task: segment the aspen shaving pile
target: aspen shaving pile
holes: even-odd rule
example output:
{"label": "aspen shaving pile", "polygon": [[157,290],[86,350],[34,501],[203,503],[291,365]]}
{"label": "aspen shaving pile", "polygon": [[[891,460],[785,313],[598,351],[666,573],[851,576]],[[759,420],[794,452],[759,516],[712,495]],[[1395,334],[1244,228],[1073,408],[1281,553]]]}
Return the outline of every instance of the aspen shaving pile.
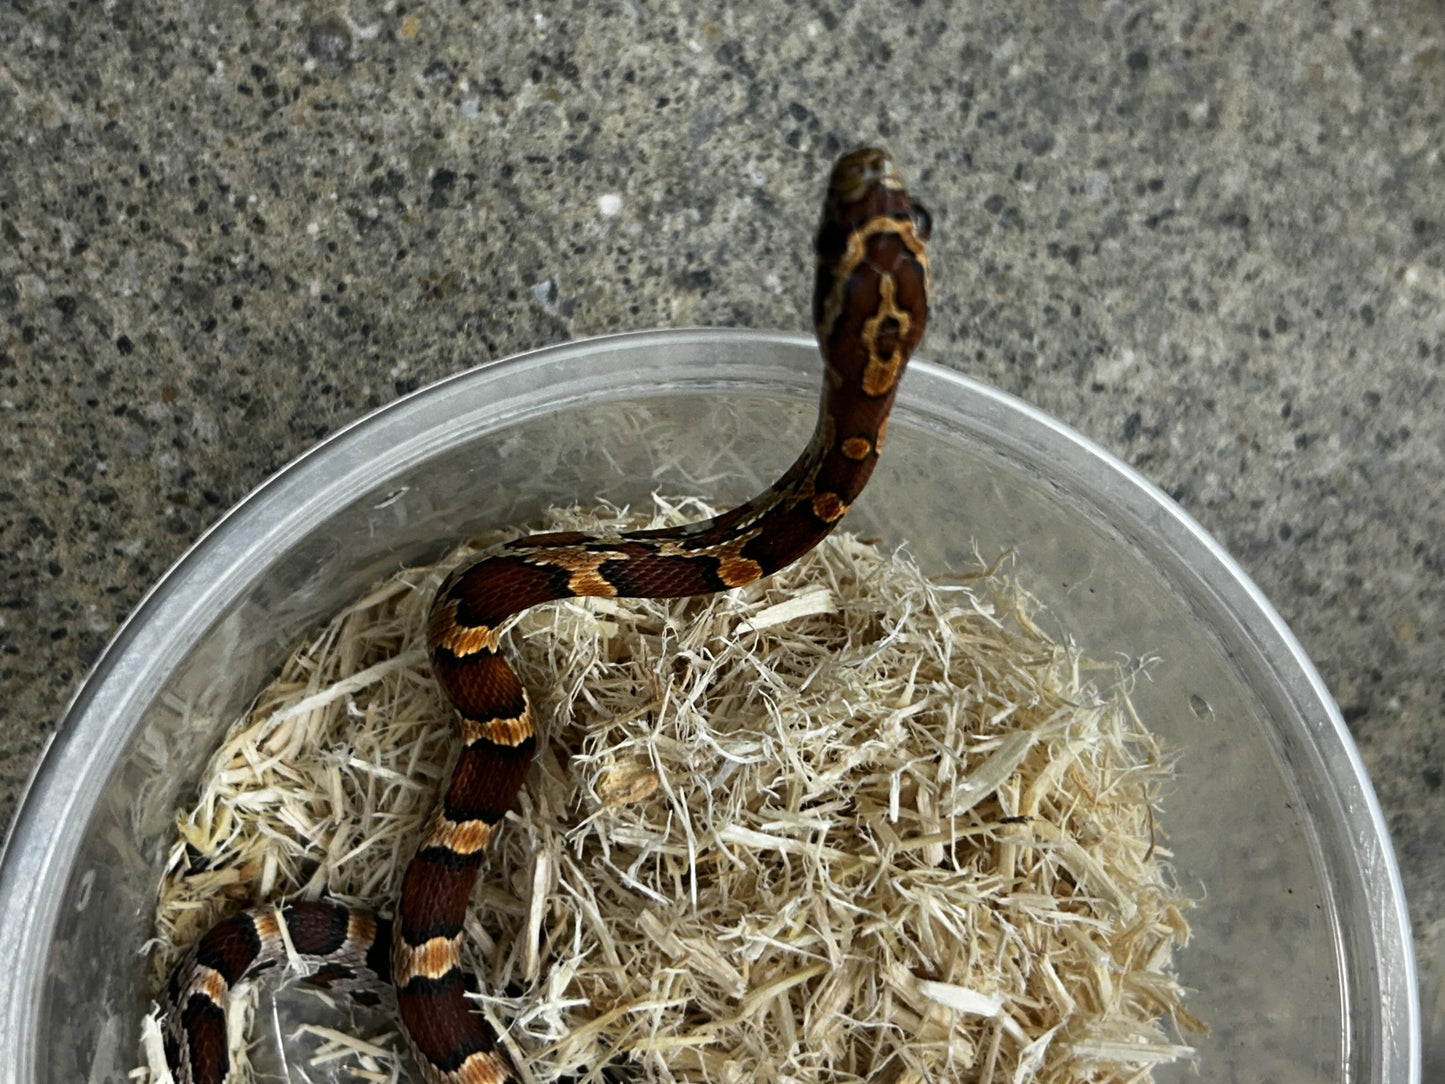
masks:
{"label": "aspen shaving pile", "polygon": [[[533,693],[541,739],[536,764],[481,873],[466,932],[486,1011],[527,1081],[846,1082],[1144,1082],[1157,1066],[1194,1055],[1178,1034],[1203,1028],[1183,1007],[1171,960],[1190,935],[1152,808],[1172,769],[1110,669],[1105,692],[1086,680],[1084,662],[1035,627],[1026,597],[1003,578],[980,573],[969,586],[934,584],[907,560],[838,533],[812,554],[769,580],[724,594],[685,600],[571,600],[530,610],[510,625],[503,646]],[[214,755],[194,807],[183,812],[158,910],[157,986],[175,957],[223,914],[263,901],[321,895],[388,910],[453,751],[451,715],[429,673],[422,630],[433,589],[466,549],[436,567],[405,570],[350,607],[298,649]],[[353,1042],[348,1071],[378,1081],[412,1073],[395,1033]],[[605,530],[638,525],[635,516],[554,512],[543,529]],[[705,517],[710,508],[661,502],[653,526]],[[326,1060],[348,1045],[346,1033],[316,1028]]]}

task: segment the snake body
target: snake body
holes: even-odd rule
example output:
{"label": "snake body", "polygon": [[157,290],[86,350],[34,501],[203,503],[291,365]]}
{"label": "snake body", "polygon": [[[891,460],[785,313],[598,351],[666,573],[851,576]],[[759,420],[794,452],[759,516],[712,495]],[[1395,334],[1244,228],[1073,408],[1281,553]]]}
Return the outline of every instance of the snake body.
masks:
{"label": "snake body", "polygon": [[516,1078],[490,1027],[465,999],[471,978],[461,968],[460,940],[465,912],[485,847],[525,779],[537,742],[528,694],[499,648],[499,629],[510,616],[537,604],[577,596],[669,598],[711,593],[748,584],[799,559],[830,532],[862,491],[878,458],[899,379],[925,328],[929,274],[925,245],[932,225],[927,210],[909,197],[885,152],[869,148],[844,155],[833,168],[817,237],[813,317],[826,369],[817,424],[805,450],[777,482],[755,498],[713,519],[677,527],[598,536],[569,533],[537,534],[495,547],[452,573],[439,588],[428,617],[432,670],[458,715],[462,750],[409,868],[391,922],[332,902],[296,903],[282,909],[262,908],[231,916],[207,932],[173,970],[165,995],[164,1039],[167,1059],[178,1084],[231,1084],[224,1005],[231,987],[286,958],[286,937],[297,954],[320,965],[306,980],[318,986],[394,987],[403,1029],[426,1084],[515,1084]]}

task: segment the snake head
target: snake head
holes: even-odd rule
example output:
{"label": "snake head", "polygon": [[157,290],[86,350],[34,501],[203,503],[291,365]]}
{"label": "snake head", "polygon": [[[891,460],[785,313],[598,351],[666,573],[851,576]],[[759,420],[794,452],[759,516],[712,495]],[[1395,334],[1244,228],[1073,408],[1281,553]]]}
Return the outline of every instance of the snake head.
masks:
{"label": "snake head", "polygon": [[819,244],[831,225],[834,229],[849,230],[878,215],[909,219],[919,240],[926,241],[931,233],[932,219],[925,207],[908,196],[900,176],[887,152],[879,148],[861,148],[844,155],[836,162],[831,173],[820,232]]}
{"label": "snake head", "polygon": [[922,335],[927,318],[929,275],[926,248],[932,225],[930,213],[910,196],[886,151],[865,147],[842,156],[833,168],[816,241],[817,271],[813,313],[819,341],[835,379],[847,384],[862,378],[864,394],[873,397],[892,387]]}

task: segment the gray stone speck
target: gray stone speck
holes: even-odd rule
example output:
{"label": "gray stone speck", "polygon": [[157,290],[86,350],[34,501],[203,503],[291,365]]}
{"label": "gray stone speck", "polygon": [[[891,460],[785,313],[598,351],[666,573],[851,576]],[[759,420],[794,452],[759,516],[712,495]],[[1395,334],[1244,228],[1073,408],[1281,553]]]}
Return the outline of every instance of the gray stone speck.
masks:
{"label": "gray stone speck", "polygon": [[133,295],[139,290],[141,283],[141,274],[139,254],[136,249],[127,249],[121,256],[117,268],[113,286],[115,292],[125,296]]}
{"label": "gray stone speck", "polygon": [[558,285],[556,279],[551,278],[535,284],[529,289],[531,294],[544,310],[554,314],[557,310],[558,292]]}
{"label": "gray stone speck", "polygon": [[1097,170],[1090,170],[1084,174],[1083,180],[1084,194],[1091,203],[1102,204],[1108,200],[1111,189],[1111,180],[1107,173]]}
{"label": "gray stone speck", "polygon": [[122,441],[122,448],[125,453],[135,459],[144,459],[149,456],[151,447],[151,439],[144,429],[137,427],[132,427],[126,431]]}
{"label": "gray stone speck", "polygon": [[340,63],[348,59],[352,46],[352,33],[344,20],[334,14],[320,19],[310,25],[307,34],[307,49],[310,54],[318,59],[332,63]]}
{"label": "gray stone speck", "polygon": [[192,414],[189,427],[191,433],[196,439],[208,443],[215,443],[220,438],[220,431],[218,423],[215,417],[210,411],[203,408],[196,408]]}

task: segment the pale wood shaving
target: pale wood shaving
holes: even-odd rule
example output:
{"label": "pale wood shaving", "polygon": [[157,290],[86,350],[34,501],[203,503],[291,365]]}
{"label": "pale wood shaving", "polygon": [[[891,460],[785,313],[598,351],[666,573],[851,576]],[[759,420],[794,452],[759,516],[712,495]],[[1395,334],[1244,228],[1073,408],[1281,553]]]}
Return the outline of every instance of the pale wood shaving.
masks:
{"label": "pale wood shaving", "polygon": [[[505,630],[504,647],[534,695],[543,738],[536,764],[480,879],[467,925],[469,959],[487,992],[479,999],[527,1081],[596,1080],[610,1063],[628,1080],[671,1082],[1147,1082],[1154,1066],[1194,1056],[1178,1032],[1203,1028],[1183,1007],[1171,960],[1190,934],[1154,808],[1172,765],[1134,713],[1121,675],[1090,666],[1035,625],[1027,598],[994,568],[967,575],[966,586],[931,583],[905,558],[839,534],[768,582],[689,600],[571,600],[523,613]],[[158,904],[155,976],[223,914],[283,893],[389,907],[452,754],[452,720],[426,665],[423,628],[432,591],[465,549],[436,567],[405,570],[348,608],[295,652],[218,749],[194,805],[182,813]],[[408,1072],[396,1035],[357,1040],[340,1031],[310,1028],[323,1041],[310,1073],[335,1060],[361,1080],[396,1080]],[[593,530],[638,525],[623,515],[553,512],[545,530]],[[660,502],[653,526],[709,515],[698,501]]]}

